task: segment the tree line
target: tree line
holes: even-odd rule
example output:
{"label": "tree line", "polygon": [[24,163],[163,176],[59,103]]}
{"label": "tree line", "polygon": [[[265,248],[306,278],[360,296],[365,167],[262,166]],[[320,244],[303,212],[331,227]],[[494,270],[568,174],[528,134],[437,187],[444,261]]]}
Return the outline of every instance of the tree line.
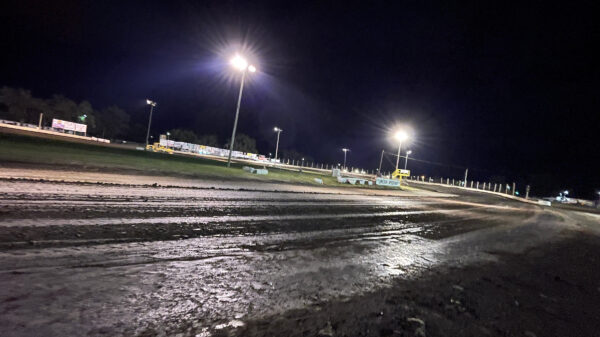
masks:
{"label": "tree line", "polygon": [[[78,102],[72,100],[62,95],[54,95],[48,99],[34,97],[29,90],[5,86],[0,89],[0,119],[4,119],[38,125],[40,113],[43,113],[43,126],[50,126],[53,118],[86,124],[88,128],[88,134],[107,139],[128,139],[135,138],[142,142],[145,137],[146,126],[139,124],[132,125],[132,119],[129,113],[115,104],[99,110],[94,109],[89,101],[85,100]],[[169,131],[171,139],[184,142],[222,148],[229,148],[229,138],[222,143],[216,134],[198,135],[190,129],[177,128]],[[233,150],[254,153],[259,153],[255,139],[243,133],[237,133]],[[280,149],[280,157],[298,160],[304,159],[308,161],[313,159],[294,150]]]}
{"label": "tree line", "polygon": [[129,129],[130,115],[125,111],[117,106],[113,105],[100,110],[95,110],[89,101],[76,102],[61,95],[54,95],[48,99],[33,97],[29,90],[4,86],[0,90],[0,118],[25,123],[38,124],[40,113],[43,113],[43,126],[50,126],[53,118],[82,123],[88,125],[88,133],[104,138],[114,139],[126,136]]}
{"label": "tree line", "polygon": [[[29,90],[5,86],[0,89],[0,118],[14,121],[38,125],[40,113],[43,113],[43,126],[51,126],[52,118],[82,123],[88,125],[88,134],[110,139],[122,139],[129,138],[131,116],[125,110],[115,105],[99,110],[94,109],[89,101],[76,102],[62,95],[54,95],[48,99],[34,97]],[[216,135],[212,134],[199,136],[190,130],[182,129],[170,130],[171,139],[179,141],[215,147],[228,148],[229,144],[229,138],[225,143],[221,143]],[[236,136],[234,149],[238,151],[257,153],[256,140],[249,136],[241,133]],[[138,129],[143,126],[135,124],[134,128]]]}

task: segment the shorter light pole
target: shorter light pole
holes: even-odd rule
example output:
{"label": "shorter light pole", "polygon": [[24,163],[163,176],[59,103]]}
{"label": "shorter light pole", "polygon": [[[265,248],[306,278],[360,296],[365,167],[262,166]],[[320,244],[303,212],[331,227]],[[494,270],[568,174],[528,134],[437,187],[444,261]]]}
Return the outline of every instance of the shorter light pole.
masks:
{"label": "shorter light pole", "polygon": [[168,149],[169,147],[169,139],[170,133],[168,132],[166,132],[166,136],[167,144],[166,142],[167,148]]}
{"label": "shorter light pole", "polygon": [[150,130],[152,117],[153,109],[156,105],[156,102],[155,102],[148,99],[147,98],[146,103],[151,106],[149,117],[147,132],[146,141],[146,146],[148,145],[149,137]]}
{"label": "shorter light pole", "polygon": [[406,152],[405,164],[405,168],[404,168],[406,171],[407,167],[407,163],[409,156],[412,152],[411,150],[410,150]]}
{"label": "shorter light pole", "polygon": [[384,149],[382,149],[380,161],[379,167],[377,173],[379,175],[381,175],[381,169],[384,152]]}
{"label": "shorter light pole", "polygon": [[277,140],[276,145],[275,158],[274,156],[275,161],[277,160],[278,150],[279,140],[280,138],[280,134],[283,130],[275,126],[274,131],[277,132]]}
{"label": "shorter light pole", "polygon": [[343,168],[346,169],[347,169],[346,166],[347,152],[351,150],[348,150],[350,149],[344,148],[342,150],[344,153],[344,163]]}

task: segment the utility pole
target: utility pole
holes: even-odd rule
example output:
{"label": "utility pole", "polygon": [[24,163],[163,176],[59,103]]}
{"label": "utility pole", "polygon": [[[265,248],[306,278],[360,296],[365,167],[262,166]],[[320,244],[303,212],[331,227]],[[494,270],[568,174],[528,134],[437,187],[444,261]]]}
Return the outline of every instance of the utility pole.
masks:
{"label": "utility pole", "polygon": [[41,130],[42,129],[42,125],[43,113],[40,113],[38,128],[39,129]]}
{"label": "utility pole", "polygon": [[468,167],[465,171],[464,179],[465,183],[465,189],[467,186],[468,170]]}
{"label": "utility pole", "polygon": [[384,153],[384,149],[382,149],[380,160],[379,168],[377,173],[380,175],[381,175],[381,170],[383,157]]}

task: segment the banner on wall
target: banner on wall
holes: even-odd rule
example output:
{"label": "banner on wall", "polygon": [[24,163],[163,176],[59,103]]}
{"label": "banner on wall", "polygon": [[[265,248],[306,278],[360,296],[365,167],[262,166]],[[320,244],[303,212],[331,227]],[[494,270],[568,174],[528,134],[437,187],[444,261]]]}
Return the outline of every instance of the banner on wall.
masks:
{"label": "banner on wall", "polygon": [[57,119],[53,119],[52,122],[52,128],[83,133],[87,133],[87,125],[85,124],[76,123]]}

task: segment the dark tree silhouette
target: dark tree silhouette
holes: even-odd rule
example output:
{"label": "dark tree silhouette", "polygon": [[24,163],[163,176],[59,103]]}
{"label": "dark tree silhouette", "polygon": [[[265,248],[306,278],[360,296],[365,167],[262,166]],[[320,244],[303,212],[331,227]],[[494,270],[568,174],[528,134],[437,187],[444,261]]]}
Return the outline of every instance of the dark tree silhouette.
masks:
{"label": "dark tree silhouette", "polygon": [[[234,151],[237,151],[253,153],[258,153],[256,146],[256,140],[248,135],[242,133],[238,133],[235,138],[234,147]],[[228,150],[230,142],[230,139],[227,139],[225,146]]]}

